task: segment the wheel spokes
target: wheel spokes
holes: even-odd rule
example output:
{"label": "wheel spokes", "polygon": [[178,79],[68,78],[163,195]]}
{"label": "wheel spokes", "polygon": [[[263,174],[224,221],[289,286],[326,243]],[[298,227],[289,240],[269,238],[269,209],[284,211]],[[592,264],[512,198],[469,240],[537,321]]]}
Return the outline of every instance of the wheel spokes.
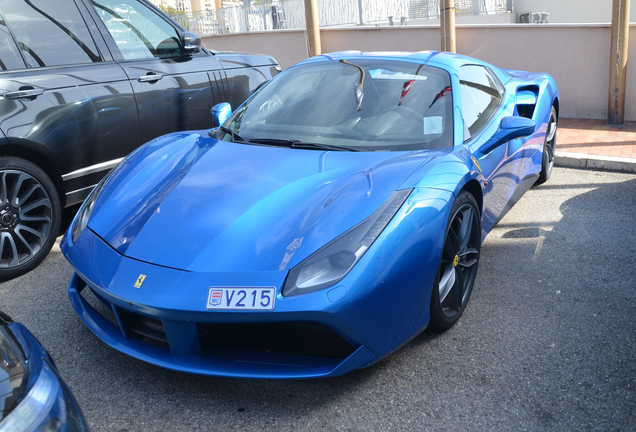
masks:
{"label": "wheel spokes", "polygon": [[452,262],[444,267],[439,283],[439,300],[442,304],[456,283],[456,271]]}
{"label": "wheel spokes", "polygon": [[472,233],[472,229],[474,212],[471,206],[462,211],[461,214],[462,215],[461,222],[459,232],[458,234],[459,244],[458,250],[461,251],[465,249],[470,239]]}
{"label": "wheel spokes", "polygon": [[5,268],[17,267],[30,261],[40,252],[51,234],[51,229],[53,218],[53,205],[45,188],[37,178],[26,172],[15,169],[0,170],[0,210],[1,214],[0,227],[0,267]]}
{"label": "wheel spokes", "polygon": [[557,127],[557,120],[552,117],[551,116],[550,121],[550,122],[548,126],[548,130],[547,134],[546,139],[548,142],[553,140],[556,133]]}
{"label": "wheel spokes", "polygon": [[549,162],[552,162],[554,158],[554,145],[546,142],[546,148],[548,156]]}
{"label": "wheel spokes", "polygon": [[23,173],[19,173],[18,177],[13,186],[11,193],[10,200],[11,204],[18,208],[19,205],[19,192],[22,186],[23,182],[28,178],[30,177]]}
{"label": "wheel spokes", "polygon": [[22,244],[22,249],[24,253],[25,250],[28,251],[27,255],[29,256],[33,255],[34,251],[34,249],[31,245],[17,229],[14,233],[15,238],[17,238]]}
{"label": "wheel spokes", "polygon": [[[19,261],[17,247],[13,238],[9,233],[2,233],[0,236],[0,266],[7,267],[11,267],[17,265]],[[7,245],[9,250],[5,252]]]}
{"label": "wheel spokes", "polygon": [[0,205],[4,205],[8,202],[7,193],[7,184],[6,179],[7,173],[5,172],[6,173],[2,173],[2,177],[0,181]]}
{"label": "wheel spokes", "polygon": [[40,185],[38,184],[32,184],[27,190],[18,197],[18,205],[16,206],[20,206],[23,203],[27,202],[28,200],[35,191],[41,189]]}
{"label": "wheel spokes", "polygon": [[[19,235],[23,240],[24,238],[21,234],[22,230],[23,231],[27,232],[40,239],[41,243],[42,242],[46,239],[46,235],[32,228],[25,225],[20,224],[15,227],[15,231],[17,235]],[[29,246],[27,247],[31,250],[32,250],[31,246],[25,241],[25,244]]]}
{"label": "wheel spokes", "polygon": [[447,241],[449,245],[451,253],[451,257],[453,258],[458,250],[460,250],[460,239],[457,234],[459,227],[454,226],[459,223],[452,223],[447,235]]}
{"label": "wheel spokes", "polygon": [[[452,226],[448,234],[448,238],[443,247],[442,255],[443,259],[448,260],[446,261],[452,262],[456,254],[458,247],[454,247],[452,243],[454,239],[458,244],[457,238],[452,230]],[[451,239],[451,234],[453,238]]]}
{"label": "wheel spokes", "polygon": [[451,309],[454,311],[458,311],[462,308],[464,294],[466,290],[465,289],[465,277],[462,270],[457,269],[456,273],[457,277],[457,280],[452,293],[452,302]]}
{"label": "wheel spokes", "polygon": [[458,253],[460,259],[458,265],[462,267],[467,268],[471,267],[478,262],[479,252],[475,248],[469,247],[462,251],[459,255]]}
{"label": "wheel spokes", "polygon": [[49,209],[51,209],[51,204],[49,199],[43,197],[34,201],[28,205],[20,208],[20,219],[24,219],[25,214],[32,210],[36,208],[44,206],[45,207]]}

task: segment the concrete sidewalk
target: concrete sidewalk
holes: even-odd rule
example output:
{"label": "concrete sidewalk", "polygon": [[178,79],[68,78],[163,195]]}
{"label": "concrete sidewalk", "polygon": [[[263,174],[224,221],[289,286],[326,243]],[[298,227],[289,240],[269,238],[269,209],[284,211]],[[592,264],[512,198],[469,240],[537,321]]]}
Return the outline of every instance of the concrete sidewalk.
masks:
{"label": "concrete sidewalk", "polygon": [[598,169],[627,172],[636,172],[636,122],[626,122],[621,126],[611,126],[602,120],[560,119],[557,140],[555,162],[557,166]]}

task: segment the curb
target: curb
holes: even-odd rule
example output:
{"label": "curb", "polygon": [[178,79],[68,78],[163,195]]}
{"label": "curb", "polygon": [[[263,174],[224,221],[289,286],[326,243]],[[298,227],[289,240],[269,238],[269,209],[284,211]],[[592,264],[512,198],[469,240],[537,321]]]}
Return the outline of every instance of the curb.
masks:
{"label": "curb", "polygon": [[561,152],[557,151],[555,155],[555,165],[562,167],[584,168],[602,170],[618,171],[625,172],[636,173],[636,159],[606,156],[592,155],[576,153]]}

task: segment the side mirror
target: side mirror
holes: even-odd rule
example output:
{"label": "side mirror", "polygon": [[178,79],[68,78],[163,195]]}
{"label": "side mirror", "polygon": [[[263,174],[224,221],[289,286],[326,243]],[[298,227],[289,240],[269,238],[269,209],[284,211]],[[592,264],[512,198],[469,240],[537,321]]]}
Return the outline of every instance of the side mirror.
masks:
{"label": "side mirror", "polygon": [[483,145],[478,149],[485,155],[497,147],[511,140],[527,136],[533,134],[536,128],[536,123],[532,120],[524,117],[509,116],[502,118],[498,129],[493,136]]}
{"label": "side mirror", "polygon": [[183,46],[184,54],[191,55],[200,51],[201,45],[201,40],[199,36],[193,33],[189,32],[183,32],[180,36],[181,41]]}
{"label": "side mirror", "polygon": [[217,126],[221,126],[228,119],[232,113],[232,109],[230,103],[224,102],[216,105],[212,107],[211,112]]}

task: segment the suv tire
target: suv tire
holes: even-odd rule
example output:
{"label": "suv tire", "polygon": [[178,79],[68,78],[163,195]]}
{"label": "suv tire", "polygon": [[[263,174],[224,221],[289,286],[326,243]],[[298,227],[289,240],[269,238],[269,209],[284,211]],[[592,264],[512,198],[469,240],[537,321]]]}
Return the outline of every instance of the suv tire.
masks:
{"label": "suv tire", "polygon": [[61,204],[55,187],[44,171],[29,161],[14,157],[0,157],[0,281],[5,281],[21,275],[36,267],[46,257],[55,241],[59,231],[61,216]]}

